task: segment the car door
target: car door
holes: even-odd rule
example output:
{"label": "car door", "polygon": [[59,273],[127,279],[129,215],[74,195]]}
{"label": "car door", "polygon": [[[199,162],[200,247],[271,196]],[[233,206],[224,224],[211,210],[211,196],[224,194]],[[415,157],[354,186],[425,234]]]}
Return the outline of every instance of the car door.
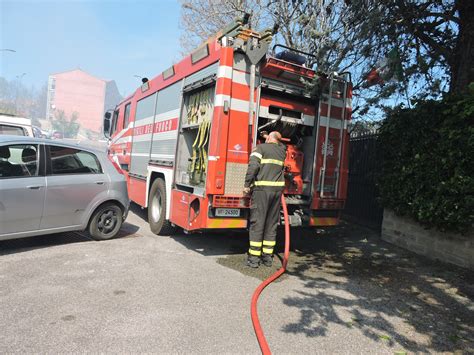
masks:
{"label": "car door", "polygon": [[76,226],[81,225],[84,215],[88,210],[93,202],[99,194],[107,192],[109,184],[108,178],[103,172],[102,168],[98,159],[93,153],[79,149],[69,147],[52,145],[47,145],[47,170],[46,179],[47,187],[45,199],[45,207],[41,224],[41,228],[46,229]]}
{"label": "car door", "polygon": [[0,145],[0,241],[4,235],[32,231],[39,229],[44,205],[46,183],[44,173],[44,152],[42,152],[43,146],[38,144],[7,144]]}

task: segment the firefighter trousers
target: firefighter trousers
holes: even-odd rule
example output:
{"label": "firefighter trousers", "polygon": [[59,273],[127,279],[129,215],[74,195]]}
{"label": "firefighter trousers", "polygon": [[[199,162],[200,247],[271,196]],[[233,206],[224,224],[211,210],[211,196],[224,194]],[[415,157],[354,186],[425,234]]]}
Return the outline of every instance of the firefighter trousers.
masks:
{"label": "firefighter trousers", "polygon": [[249,236],[250,242],[249,255],[252,256],[259,257],[262,255],[273,255],[274,248],[276,243],[277,228],[280,215],[280,208],[282,191],[268,190],[261,189],[252,191],[252,200],[250,212],[250,223]]}

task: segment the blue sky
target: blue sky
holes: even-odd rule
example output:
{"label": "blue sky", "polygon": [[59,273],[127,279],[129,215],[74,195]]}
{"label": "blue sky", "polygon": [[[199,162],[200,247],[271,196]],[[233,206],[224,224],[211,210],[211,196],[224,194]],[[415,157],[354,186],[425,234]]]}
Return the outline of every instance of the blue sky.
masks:
{"label": "blue sky", "polygon": [[11,81],[25,73],[21,79],[22,83],[39,87],[46,82],[49,74],[79,68],[101,78],[115,80],[122,95],[127,95],[136,89],[141,82],[134,75],[153,77],[168,67],[180,58],[179,38],[179,26],[180,6],[177,0],[97,0],[93,1],[65,0],[48,1],[36,0],[0,0],[0,49],[8,48],[16,50],[16,53],[1,51],[0,56],[0,75]]}

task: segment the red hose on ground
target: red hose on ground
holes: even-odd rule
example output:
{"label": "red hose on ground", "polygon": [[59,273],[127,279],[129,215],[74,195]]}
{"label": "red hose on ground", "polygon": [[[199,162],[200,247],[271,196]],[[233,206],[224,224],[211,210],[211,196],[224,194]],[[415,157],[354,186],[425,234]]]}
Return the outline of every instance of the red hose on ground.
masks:
{"label": "red hose on ground", "polygon": [[288,218],[288,214],[287,207],[284,196],[282,193],[281,202],[284,214],[285,236],[285,242],[284,255],[283,260],[282,267],[272,275],[261,283],[254,292],[251,303],[251,317],[257,339],[261,348],[262,354],[266,355],[271,354],[270,349],[265,337],[258,317],[257,306],[258,299],[260,295],[264,288],[279,277],[285,272],[289,257],[290,237],[290,228]]}

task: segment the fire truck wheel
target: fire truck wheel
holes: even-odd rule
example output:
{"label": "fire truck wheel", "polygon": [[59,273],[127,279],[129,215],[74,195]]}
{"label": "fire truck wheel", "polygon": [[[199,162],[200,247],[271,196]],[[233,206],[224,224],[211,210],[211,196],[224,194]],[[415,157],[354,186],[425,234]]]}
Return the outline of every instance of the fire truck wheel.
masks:
{"label": "fire truck wheel", "polygon": [[160,235],[170,235],[174,233],[174,229],[170,222],[166,218],[166,202],[167,200],[165,182],[164,180],[159,178],[154,181],[151,187],[149,195],[148,208],[148,220],[150,227],[151,231],[155,234]]}
{"label": "fire truck wheel", "polygon": [[96,210],[92,216],[89,223],[88,229],[88,233],[92,239],[97,240],[107,240],[112,238],[116,236],[120,229],[122,225],[123,221],[123,211],[117,204],[113,203],[105,203]]}

